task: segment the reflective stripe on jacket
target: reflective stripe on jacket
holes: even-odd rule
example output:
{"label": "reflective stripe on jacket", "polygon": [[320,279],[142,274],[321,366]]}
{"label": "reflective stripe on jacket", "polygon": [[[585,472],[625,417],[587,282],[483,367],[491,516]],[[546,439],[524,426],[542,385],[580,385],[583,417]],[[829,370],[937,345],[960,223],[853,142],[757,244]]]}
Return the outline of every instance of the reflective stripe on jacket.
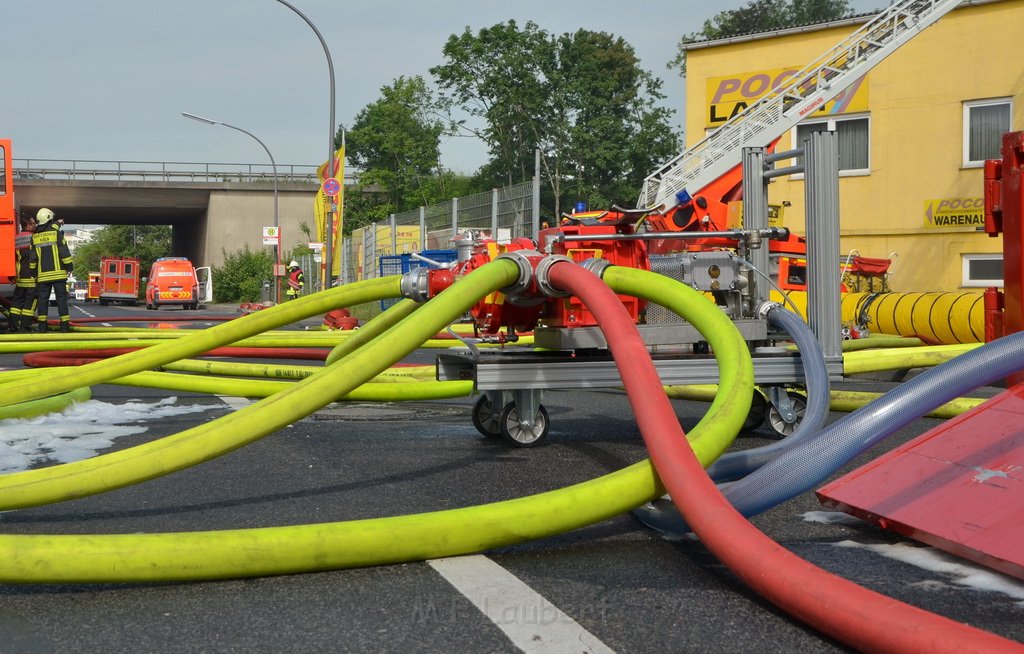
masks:
{"label": "reflective stripe on jacket", "polygon": [[35,267],[36,273],[35,277],[38,282],[45,282],[61,280],[66,280],[68,276],[68,268],[72,263],[72,258],[63,233],[58,225],[51,223],[38,229],[32,236],[32,246],[36,257]]}

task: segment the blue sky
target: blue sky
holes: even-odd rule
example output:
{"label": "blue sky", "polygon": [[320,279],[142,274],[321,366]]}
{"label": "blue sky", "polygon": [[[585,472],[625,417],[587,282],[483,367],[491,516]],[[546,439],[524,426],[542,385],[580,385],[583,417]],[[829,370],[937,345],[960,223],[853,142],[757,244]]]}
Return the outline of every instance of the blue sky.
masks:
{"label": "blue sky", "polygon": [[[208,126],[180,117],[183,110],[246,129],[266,144],[278,165],[319,163],[326,159],[330,134],[327,60],[315,34],[299,16],[276,0],[3,0],[4,36],[0,41],[0,59],[6,64],[0,107],[0,136],[13,138],[14,157],[53,159],[268,163],[266,153],[251,137],[220,126]],[[335,123],[350,124],[358,111],[379,97],[379,89],[400,76],[429,75],[429,68],[442,62],[441,50],[447,38],[469,26],[473,31],[511,19],[533,22],[556,35],[582,28],[619,35],[634,46],[643,67],[664,80],[665,103],[678,111],[673,124],[682,125],[683,79],[665,68],[681,35],[695,31],[713,14],[746,2],[714,3],[695,0],[558,0],[472,0],[388,0],[354,3],[320,0],[288,0],[316,25],[330,49],[335,71],[336,95]],[[447,167],[469,173],[485,161],[485,149],[473,138],[455,138],[443,144],[442,161]],[[854,0],[851,5],[857,13],[885,6],[884,0]]]}

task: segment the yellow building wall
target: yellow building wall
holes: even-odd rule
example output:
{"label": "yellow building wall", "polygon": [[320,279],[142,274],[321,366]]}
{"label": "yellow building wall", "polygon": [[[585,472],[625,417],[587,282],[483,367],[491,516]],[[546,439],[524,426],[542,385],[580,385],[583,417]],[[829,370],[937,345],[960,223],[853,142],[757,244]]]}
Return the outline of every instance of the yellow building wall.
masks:
{"label": "yellow building wall", "polygon": [[[1011,130],[1024,129],[1024,57],[1021,53],[1021,36],[1024,32],[1024,0],[1006,0],[955,9],[876,66],[866,78],[870,124],[870,174],[840,177],[841,250],[844,255],[855,249],[867,257],[897,256],[889,282],[896,291],[959,290],[962,279],[962,254],[1002,252],[1002,238],[993,238],[971,227],[941,228],[924,227],[927,200],[983,197],[983,169],[962,167],[964,101],[1012,97]],[[799,68],[833,47],[860,25],[848,26],[700,48],[687,52],[686,141],[691,145],[704,137],[708,111],[707,78],[794,66]],[[785,225],[804,234],[804,183],[798,178],[778,178],[769,187],[770,204],[792,203],[785,211]],[[777,146],[781,151],[794,147],[788,133]]]}

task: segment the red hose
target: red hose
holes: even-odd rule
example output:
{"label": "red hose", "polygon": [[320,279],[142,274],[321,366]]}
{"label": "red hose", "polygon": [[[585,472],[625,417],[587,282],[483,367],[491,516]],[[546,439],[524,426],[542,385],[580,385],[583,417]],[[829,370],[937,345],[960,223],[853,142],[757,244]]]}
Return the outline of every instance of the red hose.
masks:
{"label": "red hose", "polygon": [[576,294],[597,318],[615,362],[654,465],[684,519],[711,552],[751,588],[795,618],[841,642],[861,650],[904,652],[991,652],[1024,651],[1023,645],[892,599],[827,572],[797,557],[750,524],[722,495],[701,466],[686,439],[643,342],[623,304],[610,289],[593,274],[569,262],[557,262],[549,268],[552,285]]}
{"label": "red hose", "polygon": [[[78,366],[135,351],[142,348],[102,348],[97,349],[44,351],[29,353],[23,356],[24,366],[35,367]],[[330,352],[330,348],[266,348],[226,346],[216,348],[196,356],[215,357],[285,359],[314,360],[325,361]]]}
{"label": "red hose", "polygon": [[116,322],[202,322],[208,321],[212,322],[234,320],[236,316],[213,315],[209,316],[171,314],[161,313],[159,316],[155,315],[149,315],[145,317],[127,316],[101,317],[81,317],[70,320],[72,324]]}

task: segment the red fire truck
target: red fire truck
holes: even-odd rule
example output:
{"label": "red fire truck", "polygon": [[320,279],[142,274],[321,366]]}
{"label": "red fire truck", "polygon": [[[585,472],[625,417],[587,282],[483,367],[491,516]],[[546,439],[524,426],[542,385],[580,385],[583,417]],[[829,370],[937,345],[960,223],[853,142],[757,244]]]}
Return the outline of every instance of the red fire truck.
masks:
{"label": "red fire truck", "polygon": [[15,236],[18,230],[18,221],[14,196],[11,139],[0,139],[0,282],[7,282],[9,277],[12,284],[15,273]]}

